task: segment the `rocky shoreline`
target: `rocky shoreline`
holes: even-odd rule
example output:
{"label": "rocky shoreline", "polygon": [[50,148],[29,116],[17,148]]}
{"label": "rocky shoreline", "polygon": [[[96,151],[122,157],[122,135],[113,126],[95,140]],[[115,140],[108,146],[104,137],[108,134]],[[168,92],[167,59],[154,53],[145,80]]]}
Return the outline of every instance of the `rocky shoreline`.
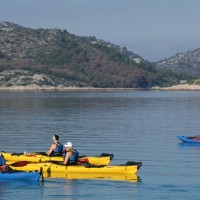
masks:
{"label": "rocky shoreline", "polygon": [[152,90],[167,91],[200,91],[200,85],[190,84],[178,84],[180,85],[176,85],[169,87],[154,87],[150,89]]}
{"label": "rocky shoreline", "polygon": [[[32,73],[26,70],[6,70],[2,72],[0,72],[0,92],[57,92],[55,91],[60,92],[83,91],[144,91],[145,89],[141,88],[96,88],[87,86],[85,87],[76,87],[77,83],[71,82],[57,83],[55,79],[46,75],[42,74]],[[192,84],[182,83],[183,84],[176,85],[169,87],[153,87],[145,90],[169,91],[200,91],[200,85],[196,84]]]}
{"label": "rocky shoreline", "polygon": [[[127,91],[144,91],[144,89],[134,88],[102,88],[84,87],[74,87],[76,86],[66,87],[61,85],[59,86],[49,86],[45,85],[41,86],[34,84],[30,85],[24,86],[16,86],[6,87],[4,86],[0,87],[0,92],[59,92],[84,91]],[[181,84],[180,85],[176,85],[169,87],[153,87],[147,90],[167,91],[200,91],[200,85]]]}
{"label": "rocky shoreline", "polygon": [[69,92],[74,91],[72,92],[85,91],[138,91],[141,89],[133,88],[102,88],[84,87],[77,87],[73,86],[69,87],[59,86],[46,86],[30,85],[28,86],[18,86],[4,87],[0,87],[0,92]]}

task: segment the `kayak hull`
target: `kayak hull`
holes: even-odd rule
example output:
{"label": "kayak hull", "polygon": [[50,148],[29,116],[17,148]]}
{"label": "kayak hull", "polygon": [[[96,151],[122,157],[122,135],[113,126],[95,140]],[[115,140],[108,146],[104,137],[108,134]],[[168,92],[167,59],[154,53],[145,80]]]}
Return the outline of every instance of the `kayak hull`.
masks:
{"label": "kayak hull", "polygon": [[14,180],[29,181],[38,181],[40,177],[40,173],[38,172],[20,172],[16,171],[18,172],[12,172],[0,173],[0,181],[7,181]]}
{"label": "kayak hull", "polygon": [[[63,162],[64,160],[62,156],[52,156],[42,155],[35,153],[25,154],[27,155],[21,154],[23,153],[19,154],[5,152],[1,152],[1,153],[6,161],[10,162],[25,161],[33,162],[38,163],[45,162],[56,161]],[[83,163],[88,162],[91,164],[98,165],[108,165],[112,159],[114,155],[112,154],[101,154],[103,155],[91,157],[93,156],[87,156],[79,157],[79,163]]]}
{"label": "kayak hull", "polygon": [[67,166],[62,164],[44,163],[32,163],[26,164],[24,165],[19,163],[19,165],[16,165],[16,163],[13,167],[11,163],[10,167],[15,170],[32,171],[38,171],[42,168],[43,169],[43,173],[51,174],[52,173],[63,173],[67,174],[74,173],[89,173],[108,174],[106,173],[115,174],[136,174],[140,166],[136,164],[137,165],[126,165],[106,166],[92,166],[94,165],[87,166],[79,165]]}
{"label": "kayak hull", "polygon": [[200,140],[194,140],[189,138],[185,136],[178,136],[180,135],[176,136],[184,143],[191,143],[196,144],[200,144]]}

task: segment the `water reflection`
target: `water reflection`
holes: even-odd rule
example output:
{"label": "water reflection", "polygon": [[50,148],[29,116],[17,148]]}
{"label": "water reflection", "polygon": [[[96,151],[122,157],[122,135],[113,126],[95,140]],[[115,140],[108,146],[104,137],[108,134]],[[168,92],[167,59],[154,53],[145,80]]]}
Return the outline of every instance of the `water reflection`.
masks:
{"label": "water reflection", "polygon": [[[1,138],[0,143],[1,151],[14,152],[24,152],[24,150],[31,152],[40,151],[47,151],[52,141],[52,134],[59,133],[62,144],[70,140],[81,155],[88,155],[95,156],[105,152],[115,154],[111,164],[122,164],[128,161],[142,161],[143,165],[137,174],[142,177],[142,183],[138,183],[134,177],[133,182],[124,180],[127,178],[121,178],[116,181],[113,177],[85,177],[79,178],[67,176],[58,178],[50,177],[45,178],[44,187],[35,190],[28,187],[15,187],[2,185],[1,193],[8,199],[17,199],[22,197],[28,199],[53,199],[57,198],[64,199],[136,199],[173,199],[177,197],[180,199],[199,199],[198,191],[199,185],[200,151],[199,146],[193,145],[178,144],[176,134],[191,135],[195,135],[199,132],[200,100],[200,92],[151,92],[134,92],[100,93],[0,93],[0,122]],[[173,186],[179,190],[174,190],[168,186]]]}
{"label": "water reflection", "polygon": [[179,143],[177,144],[181,147],[200,147],[200,142],[198,143]]}
{"label": "water reflection", "polygon": [[178,146],[179,148],[184,149],[190,149],[193,150],[191,149],[195,150],[200,151],[200,143],[179,143]]}
{"label": "water reflection", "polygon": [[[7,180],[3,179],[5,180],[0,180],[0,199],[20,199],[23,197],[23,199],[29,199],[29,195],[27,194],[33,190],[40,190],[41,187],[43,187],[43,184],[40,180],[39,182],[23,181],[18,180],[18,181]],[[35,193],[35,199],[39,199],[39,194]]]}
{"label": "water reflection", "polygon": [[106,174],[100,173],[70,173],[68,174],[64,173],[52,172],[50,173],[44,173],[44,177],[47,178],[60,178],[70,180],[84,180],[84,179],[88,180],[92,180],[117,181],[124,181],[133,182],[137,182],[141,181],[140,177],[139,177],[135,174],[118,174],[104,173]]}

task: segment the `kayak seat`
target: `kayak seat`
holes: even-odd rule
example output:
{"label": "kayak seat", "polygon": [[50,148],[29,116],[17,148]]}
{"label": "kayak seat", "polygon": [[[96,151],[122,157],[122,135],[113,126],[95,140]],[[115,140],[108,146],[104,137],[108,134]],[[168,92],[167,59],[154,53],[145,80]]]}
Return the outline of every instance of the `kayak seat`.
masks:
{"label": "kayak seat", "polygon": [[102,157],[110,157],[110,160],[112,160],[114,156],[114,154],[103,153],[99,156]]}
{"label": "kayak seat", "polygon": [[129,161],[125,164],[120,165],[123,166],[138,166],[138,170],[142,165],[142,162]]}
{"label": "kayak seat", "polygon": [[96,165],[88,163],[84,163],[81,165],[87,168],[101,168],[107,166],[105,165]]}
{"label": "kayak seat", "polygon": [[25,154],[23,153],[12,153],[11,156],[16,155],[14,156],[19,156]]}

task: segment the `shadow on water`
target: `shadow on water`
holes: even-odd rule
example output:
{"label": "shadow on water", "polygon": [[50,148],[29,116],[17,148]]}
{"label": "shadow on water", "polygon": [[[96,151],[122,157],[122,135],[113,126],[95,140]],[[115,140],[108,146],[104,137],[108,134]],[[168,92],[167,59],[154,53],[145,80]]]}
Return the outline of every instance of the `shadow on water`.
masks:
{"label": "shadow on water", "polygon": [[178,147],[183,148],[195,148],[200,150],[200,143],[180,143],[179,142]]}

